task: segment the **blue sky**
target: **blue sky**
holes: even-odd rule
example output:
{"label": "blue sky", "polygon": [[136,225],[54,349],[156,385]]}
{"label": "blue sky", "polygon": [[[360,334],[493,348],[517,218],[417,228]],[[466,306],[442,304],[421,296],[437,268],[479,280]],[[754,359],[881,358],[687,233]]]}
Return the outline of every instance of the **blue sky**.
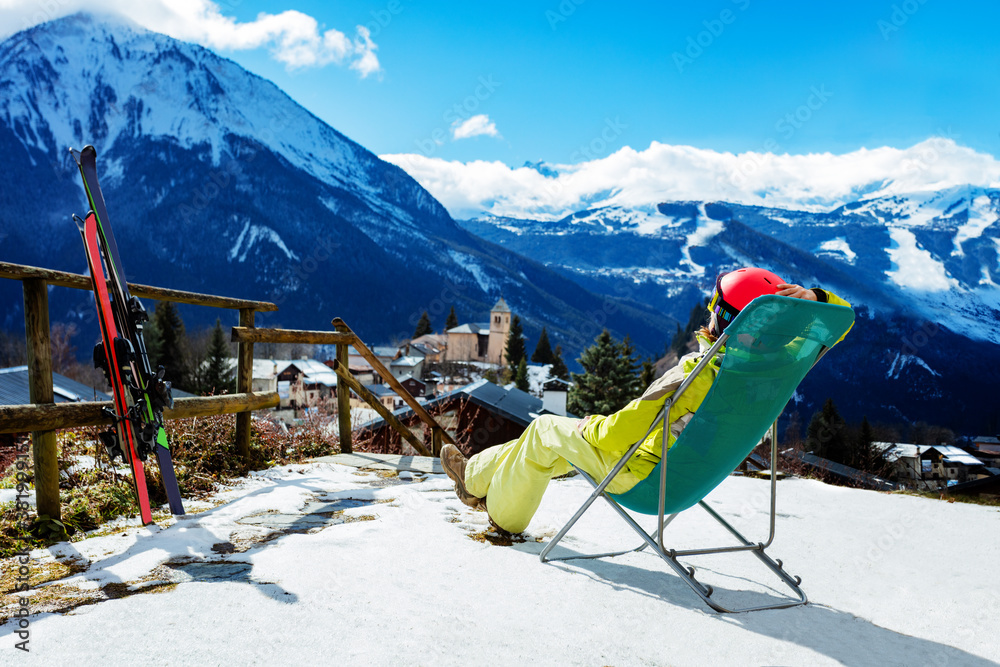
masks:
{"label": "blue sky", "polygon": [[[610,3],[597,1],[419,3],[403,0],[343,2],[246,0],[232,4],[218,3],[223,14],[244,22],[292,8],[314,17],[322,27],[351,33],[358,24],[369,25],[382,71],[363,78],[355,71],[339,65],[291,69],[273,59],[266,48],[220,52],[276,83],[318,116],[376,153],[420,153],[450,160],[498,160],[515,167],[529,160],[574,163],[603,156],[628,145],[641,151],[653,141],[723,151],[842,152],[881,146],[908,147],[930,136],[947,136],[979,151],[1000,155],[1000,123],[997,119],[1000,55],[996,37],[1000,8],[996,3],[927,1],[806,3],[724,0],[696,3]],[[452,140],[453,122],[484,113],[499,135]]]}

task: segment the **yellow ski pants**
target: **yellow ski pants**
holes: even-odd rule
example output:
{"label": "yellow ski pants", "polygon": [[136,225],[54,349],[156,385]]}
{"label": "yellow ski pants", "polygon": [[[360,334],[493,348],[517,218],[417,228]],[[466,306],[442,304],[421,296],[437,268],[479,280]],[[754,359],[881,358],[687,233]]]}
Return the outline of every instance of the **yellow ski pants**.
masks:
{"label": "yellow ski pants", "polygon": [[[578,419],[551,415],[544,415],[535,419],[518,439],[487,449],[468,460],[465,475],[466,487],[471,494],[486,499],[490,517],[500,527],[513,533],[522,532],[528,525],[539,505],[549,480],[572,471],[571,462],[586,472],[598,482],[603,479],[626,452],[610,452],[593,447],[577,430]],[[607,488],[608,493],[619,494],[631,489],[640,479],[626,469],[622,469]]]}

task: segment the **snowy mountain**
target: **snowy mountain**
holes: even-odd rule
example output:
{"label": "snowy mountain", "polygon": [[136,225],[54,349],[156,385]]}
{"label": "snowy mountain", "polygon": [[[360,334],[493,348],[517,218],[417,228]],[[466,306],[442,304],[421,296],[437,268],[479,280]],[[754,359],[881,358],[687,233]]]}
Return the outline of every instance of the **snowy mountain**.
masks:
{"label": "snowy mountain", "polygon": [[1000,373],[1000,220],[1000,191],[963,186],[939,191],[864,199],[823,212],[760,207],[718,202],[669,202],[641,208],[608,207],[581,211],[552,222],[485,216],[461,223],[470,231],[557,269],[591,290],[647,303],[678,319],[685,319],[693,306],[711,292],[717,272],[751,264],[766,266],[792,282],[825,286],[852,302],[859,312],[858,326],[840,349],[808,378],[803,393],[810,397],[803,416],[826,396],[832,396],[848,417],[913,421],[923,419],[971,430],[996,430],[1000,416],[991,386]]}
{"label": "snowy mountain", "polygon": [[[67,148],[94,144],[98,151],[98,170],[128,278],[140,283],[277,302],[279,313],[258,315],[257,325],[326,329],[332,316],[341,316],[373,344],[410,334],[424,309],[439,328],[452,305],[462,321],[482,321],[500,293],[525,321],[529,337],[546,325],[572,356],[594,335],[592,314],[607,311],[605,298],[587,292],[560,274],[465,232],[430,194],[401,169],[382,160],[313,116],[271,83],[204,48],[178,41],[120,20],[77,14],[25,30],[0,44],[0,146],[9,168],[0,189],[6,209],[0,228],[0,259],[83,273],[87,264],[70,213],[84,213],[85,197]],[[640,349],[657,350],[673,322],[655,309],[623,305],[612,308],[606,323],[620,336],[631,331]],[[82,291],[54,290],[50,307],[52,321],[92,321],[93,299]],[[0,280],[0,319],[6,329],[18,329],[23,319],[19,285]],[[211,323],[219,313],[195,308],[183,310],[190,329]],[[235,323],[233,313],[222,313],[224,324]]]}

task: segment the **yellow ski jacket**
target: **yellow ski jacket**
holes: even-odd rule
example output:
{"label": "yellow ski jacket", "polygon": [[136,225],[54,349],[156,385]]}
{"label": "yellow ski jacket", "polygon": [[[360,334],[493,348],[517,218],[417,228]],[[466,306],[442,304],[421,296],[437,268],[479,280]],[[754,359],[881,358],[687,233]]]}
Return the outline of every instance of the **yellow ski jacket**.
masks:
{"label": "yellow ski jacket", "polygon": [[[578,429],[590,445],[602,450],[625,453],[635,442],[644,436],[666,401],[695,367],[712,345],[709,339],[698,335],[699,351],[683,356],[675,366],[651,384],[641,397],[632,401],[620,410],[609,416],[592,415],[581,421]],[[668,448],[672,446],[704,399],[715,380],[725,351],[724,346],[695,379],[676,403],[671,406],[668,418],[669,429]],[[658,427],[648,436],[625,467],[640,479],[645,479],[661,458],[663,429]],[[840,305],[851,306],[848,302],[828,291],[813,288],[819,301]]]}

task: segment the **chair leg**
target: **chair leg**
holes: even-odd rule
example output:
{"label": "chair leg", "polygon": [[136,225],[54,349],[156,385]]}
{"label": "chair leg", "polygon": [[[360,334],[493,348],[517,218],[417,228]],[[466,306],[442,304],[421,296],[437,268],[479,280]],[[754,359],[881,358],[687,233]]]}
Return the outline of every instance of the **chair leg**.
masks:
{"label": "chair leg", "polygon": [[[664,530],[679,514],[662,517],[659,528],[650,535],[613,499],[604,492],[610,480],[617,472],[617,468],[599,485],[585,471],[575,469],[596,489],[570,520],[543,549],[539,556],[542,562],[611,557],[640,551],[649,546],[711,608],[722,613],[732,613],[785,608],[806,604],[808,600],[800,585],[802,580],[785,572],[781,560],[772,559],[765,551],[774,539],[776,507],[776,482],[777,458],[776,427],[772,426],[772,448],[770,522],[770,533],[767,542],[753,544],[702,500],[697,503],[739,541],[740,545],[710,548],[682,550],[667,549],[663,542]],[[734,609],[723,606],[711,598],[715,590],[709,585],[703,584],[696,579],[694,568],[681,563],[677,558],[685,556],[740,552],[750,551],[787,586],[797,598],[773,604],[752,606]],[[627,524],[641,536],[644,542],[637,548],[614,552],[563,557],[549,557],[549,553],[600,495],[604,498]]]}
{"label": "chair leg", "polygon": [[[582,477],[596,489],[567,523],[543,549],[539,556],[542,563],[553,561],[564,561],[580,559],[593,559],[616,556],[641,551],[649,545],[657,550],[657,531],[651,535],[647,534],[616,502],[604,493],[603,489],[604,485],[600,485],[584,471],[574,465],[574,467]],[[613,552],[560,557],[550,557],[548,554],[582,516],[598,497],[604,497],[626,522],[643,537],[644,542],[636,548]],[[663,525],[667,525],[674,517],[670,517]]]}

